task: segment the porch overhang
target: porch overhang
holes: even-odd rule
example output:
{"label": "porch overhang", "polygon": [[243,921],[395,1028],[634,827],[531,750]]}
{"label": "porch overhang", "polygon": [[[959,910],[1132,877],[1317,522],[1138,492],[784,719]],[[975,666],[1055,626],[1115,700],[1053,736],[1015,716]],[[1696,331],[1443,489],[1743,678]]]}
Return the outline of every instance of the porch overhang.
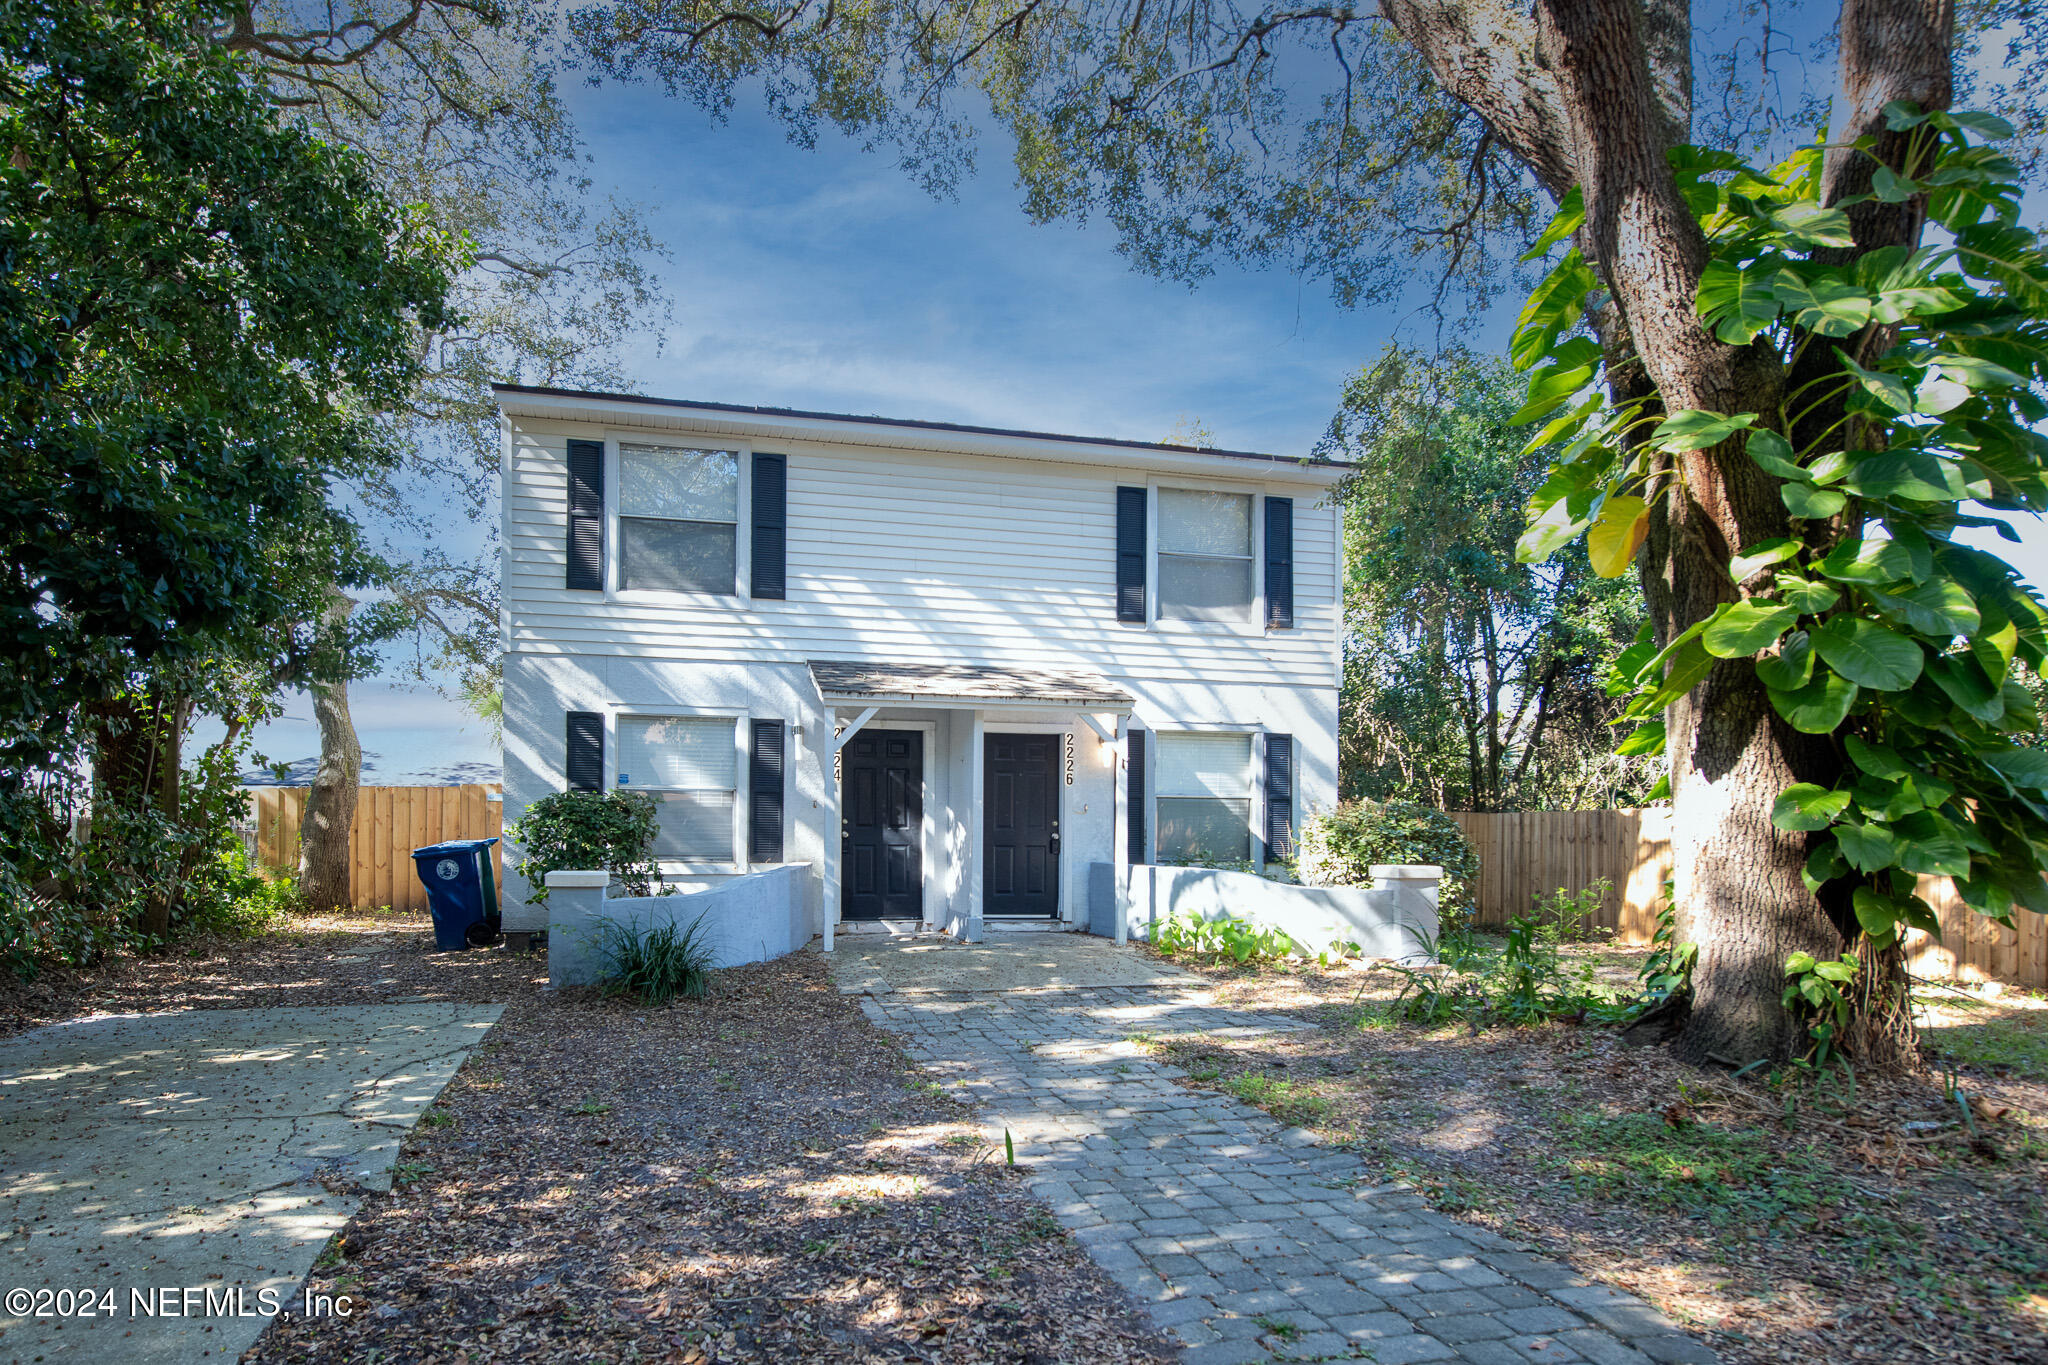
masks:
{"label": "porch overhang", "polygon": [[1132,696],[1086,670],[967,665],[876,664],[846,661],[808,660],[808,667],[819,696],[828,706],[865,708],[897,706],[994,712],[1057,709],[1092,715],[1126,716],[1135,708]]}

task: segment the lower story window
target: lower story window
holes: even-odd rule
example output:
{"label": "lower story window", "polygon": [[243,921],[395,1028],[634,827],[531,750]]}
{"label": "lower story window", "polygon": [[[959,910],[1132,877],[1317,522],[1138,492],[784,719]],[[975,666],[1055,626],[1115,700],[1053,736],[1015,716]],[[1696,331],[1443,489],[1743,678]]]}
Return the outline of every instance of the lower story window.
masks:
{"label": "lower story window", "polygon": [[725,718],[622,716],[618,718],[618,784],[622,789],[650,791],[658,797],[655,855],[661,861],[731,861],[735,859],[734,809],[737,763],[736,722]]}
{"label": "lower story window", "polygon": [[1252,735],[1239,733],[1159,732],[1156,737],[1157,767],[1155,857],[1161,863],[1244,863],[1251,859]]}

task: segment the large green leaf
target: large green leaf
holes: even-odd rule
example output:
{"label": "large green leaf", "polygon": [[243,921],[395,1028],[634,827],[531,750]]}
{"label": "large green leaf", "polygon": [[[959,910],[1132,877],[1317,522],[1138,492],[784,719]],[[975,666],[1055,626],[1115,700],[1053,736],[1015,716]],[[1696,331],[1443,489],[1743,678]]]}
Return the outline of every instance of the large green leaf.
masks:
{"label": "large green leaf", "polygon": [[1799,245],[1846,248],[1856,246],[1847,213],[1838,208],[1824,208],[1811,199],[1791,201],[1769,214],[1769,223]]}
{"label": "large green leaf", "polygon": [[1825,520],[1841,512],[1846,504],[1846,495],[1834,489],[1817,489],[1809,484],[1788,480],[1781,488],[1781,498],[1793,516],[1808,520]]}
{"label": "large green leaf", "polygon": [[1782,478],[1805,482],[1811,482],[1811,474],[1797,462],[1792,446],[1783,434],[1767,428],[1752,430],[1746,442],[1746,450],[1752,460],[1761,468]]}
{"label": "large green leaf", "polygon": [[1816,615],[1833,606],[1841,598],[1838,590],[1791,572],[1779,572],[1774,579],[1776,593],[1787,605],[1796,606],[1803,614]]}
{"label": "large green leaf", "polygon": [[1759,600],[1751,600],[1735,604],[1715,619],[1702,634],[1702,643],[1707,652],[1719,658],[1750,657],[1773,643],[1797,620],[1800,614],[1797,608]]}
{"label": "large green leaf", "polygon": [[1848,337],[1861,330],[1870,320],[1872,301],[1868,292],[1831,271],[1818,271],[1808,267],[1803,273],[1782,270],[1773,278],[1772,287],[1777,301],[1798,327],[1828,337]]}
{"label": "large green leaf", "polygon": [[1897,842],[1897,865],[1914,874],[1965,878],[1969,875],[1971,862],[1970,852],[1953,825],[1930,812],[1923,811],[1906,817],[1892,826]]}
{"label": "large green leaf", "polygon": [[1775,802],[1772,814],[1772,824],[1783,830],[1796,832],[1821,830],[1829,827],[1848,805],[1852,795],[1847,791],[1831,790],[1813,783],[1797,783],[1787,788]]}
{"label": "large green leaf", "polygon": [[1925,634],[1939,636],[1967,634],[1978,628],[1980,616],[1974,601],[1960,584],[1944,579],[1931,579],[1926,582],[1896,589],[1870,592],[1868,599],[1882,614]]}
{"label": "large green leaf", "polygon": [[1973,658],[1965,654],[1938,655],[1927,664],[1927,674],[1955,705],[1974,718],[1989,724],[1998,722],[2004,715],[2005,705],[2002,688],[1993,685]]}
{"label": "large green leaf", "polygon": [[1711,447],[1752,426],[1756,419],[1753,413],[1724,414],[1700,409],[1686,409],[1672,413],[1655,428],[1650,442],[1663,450],[1688,451]]}
{"label": "large green leaf", "polygon": [[1892,899],[1866,886],[1858,886],[1852,894],[1852,903],[1859,925],[1864,932],[1880,942],[1888,941],[1896,931],[1896,925],[1901,916]]}
{"label": "large green leaf", "polygon": [[1837,347],[1836,353],[1843,365],[1855,378],[1860,388],[1884,406],[1899,415],[1913,412],[1914,397],[1905,380],[1896,374],[1866,369]]}
{"label": "large green leaf", "polygon": [[1892,865],[1896,859],[1897,845],[1892,833],[1882,825],[1846,821],[1835,828],[1837,843],[1848,862],[1859,871],[1867,873],[1877,871]]}
{"label": "large green leaf", "polygon": [[1858,687],[1850,681],[1824,669],[1815,669],[1813,680],[1803,687],[1794,690],[1766,689],[1774,708],[1795,729],[1805,733],[1827,734],[1839,728],[1858,697]]}
{"label": "large green leaf", "polygon": [[1635,756],[1663,753],[1666,734],[1666,722],[1660,718],[1649,721],[1633,730],[1617,747],[1615,752],[1622,756]]}
{"label": "large green leaf", "polygon": [[1758,677],[1768,688],[1790,692],[1806,686],[1811,679],[1814,659],[1810,636],[1805,630],[1792,631],[1784,638],[1777,653],[1760,656],[1755,665]]}
{"label": "large green leaf", "polygon": [[1853,763],[1864,772],[1881,779],[1896,779],[1909,776],[1912,771],[1889,745],[1865,740],[1858,736],[1851,735],[1844,738],[1845,749]]}
{"label": "large green leaf", "polygon": [[1701,277],[1696,304],[1697,314],[1723,343],[1743,346],[1778,319],[1779,306],[1772,284],[1777,268],[1777,260],[1744,264],[1717,258],[1709,261]]}
{"label": "large green leaf", "polygon": [[1585,211],[1582,194],[1578,185],[1573,185],[1562,200],[1558,209],[1543,233],[1520,258],[1524,263],[1540,259],[1556,244],[1566,239],[1582,225],[1585,219]]}
{"label": "large green leaf", "polygon": [[1752,546],[1730,559],[1730,579],[1739,584],[1763,569],[1793,556],[1801,549],[1801,543],[1793,539],[1781,537],[1765,541]]}
{"label": "large green leaf", "polygon": [[1817,567],[1822,574],[1837,581],[1870,584],[1881,584],[1899,581],[1912,577],[1913,557],[1909,549],[1894,539],[1858,538],[1842,541],[1820,561]]}
{"label": "large green leaf", "polygon": [[1579,322],[1587,295],[1597,286],[1597,279],[1575,248],[1538,284],[1522,310],[1510,346],[1510,358],[1516,370],[1527,370],[1548,355],[1561,333]]}
{"label": "large green leaf", "polygon": [[1524,406],[1508,419],[1510,425],[1520,425],[1537,420],[1564,403],[1591,382],[1599,366],[1600,355],[1597,343],[1580,336],[1554,348],[1552,362],[1531,374]]}
{"label": "large green leaf", "polygon": [[1979,750],[1977,755],[1981,761],[2017,786],[2048,792],[2048,750],[2010,745]]}
{"label": "large green leaf", "polygon": [[1883,691],[1898,691],[1908,687],[1920,676],[1925,656],[1920,645],[1876,623],[1856,618],[1836,617],[1814,633],[1814,647],[1820,658],[1833,670],[1861,686]]}
{"label": "large green leaf", "polygon": [[1925,502],[1960,501],[1968,495],[1960,471],[1922,451],[1906,449],[1870,454],[1857,459],[1840,485],[1846,492],[1872,499],[1899,499]]}

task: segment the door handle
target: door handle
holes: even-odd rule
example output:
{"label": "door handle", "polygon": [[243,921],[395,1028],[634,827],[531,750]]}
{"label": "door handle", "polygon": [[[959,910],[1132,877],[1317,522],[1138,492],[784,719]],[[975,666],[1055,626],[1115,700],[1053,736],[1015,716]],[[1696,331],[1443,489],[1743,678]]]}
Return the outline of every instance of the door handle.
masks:
{"label": "door handle", "polygon": [[1060,837],[1056,830],[1049,836],[1048,848],[1049,852],[1054,855],[1058,855],[1060,844]]}

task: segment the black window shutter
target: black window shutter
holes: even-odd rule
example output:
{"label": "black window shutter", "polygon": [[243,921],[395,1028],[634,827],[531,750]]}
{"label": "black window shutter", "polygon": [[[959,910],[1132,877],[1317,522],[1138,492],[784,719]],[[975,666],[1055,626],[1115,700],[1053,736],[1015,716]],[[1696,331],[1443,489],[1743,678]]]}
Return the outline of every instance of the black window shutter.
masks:
{"label": "black window shutter", "polygon": [[1293,558],[1293,499],[1268,497],[1265,501],[1265,565],[1266,623],[1268,627],[1288,628],[1294,625]]}
{"label": "black window shutter", "polygon": [[1134,728],[1128,732],[1127,743],[1128,755],[1127,842],[1129,863],[1142,864],[1149,862],[1146,835],[1145,809],[1146,805],[1146,731]]}
{"label": "black window shutter", "polygon": [[1144,622],[1146,618],[1147,490],[1141,487],[1118,487],[1117,493],[1116,572],[1116,620],[1123,622]]}
{"label": "black window shutter", "polygon": [[752,723],[749,769],[750,806],[749,811],[749,856],[751,861],[772,863],[783,861],[784,842],[783,837],[785,765],[785,726],[781,719],[755,719]]}
{"label": "black window shutter", "polygon": [[598,441],[572,440],[568,441],[568,507],[566,588],[599,591],[604,587],[604,512],[603,443]]}
{"label": "black window shutter", "polygon": [[752,485],[751,596],[756,599],[784,600],[786,591],[786,501],[787,481],[786,456],[757,453],[753,455]]}
{"label": "black window shutter", "polygon": [[567,714],[567,743],[565,769],[568,789],[596,791],[603,787],[603,742],[604,726],[602,713],[570,710]]}
{"label": "black window shutter", "polygon": [[1277,860],[1292,856],[1294,851],[1294,756],[1292,736],[1268,733],[1265,738],[1265,839],[1267,860]]}

